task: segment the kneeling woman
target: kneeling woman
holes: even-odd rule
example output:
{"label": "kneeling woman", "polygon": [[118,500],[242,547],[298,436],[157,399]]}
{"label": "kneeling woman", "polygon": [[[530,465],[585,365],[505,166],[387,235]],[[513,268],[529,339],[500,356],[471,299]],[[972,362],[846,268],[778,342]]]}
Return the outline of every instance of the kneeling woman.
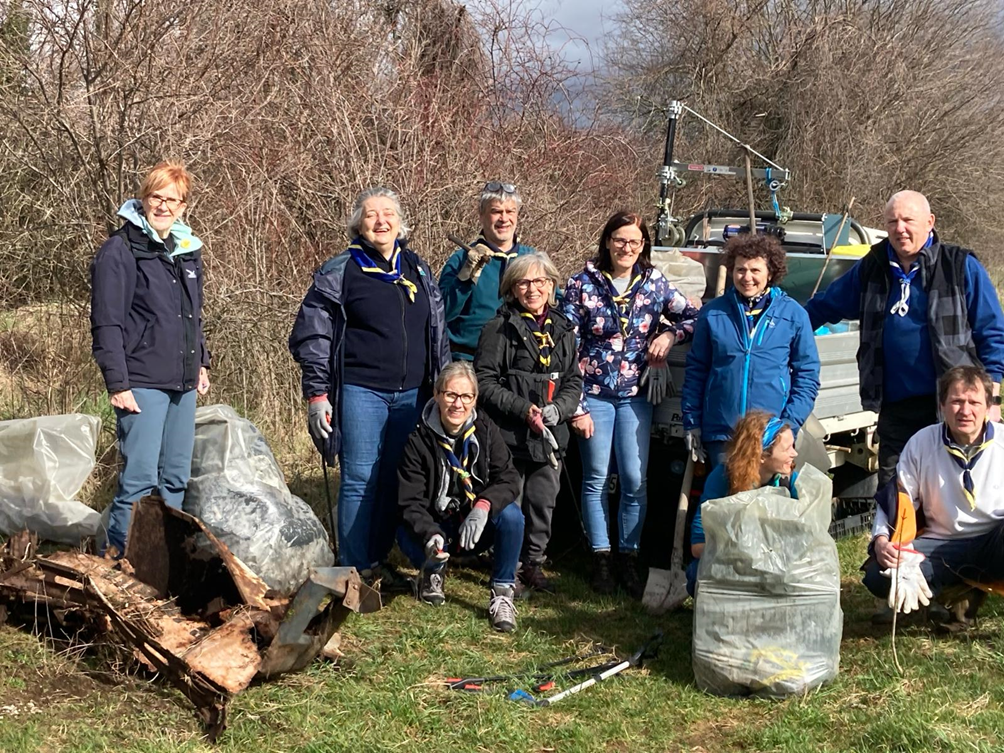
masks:
{"label": "kneeling woman", "polygon": [[[751,411],[739,420],[726,447],[725,465],[717,465],[706,480],[700,503],[765,486],[782,486],[789,489],[792,497],[797,499],[794,464],[797,453],[794,446],[794,434],[787,423],[763,411]],[[691,523],[691,552],[694,558],[686,569],[688,594],[694,596],[698,564],[705,546],[705,540],[700,506]]]}
{"label": "kneeling woman", "polygon": [[480,552],[494,544],[494,559],[489,598],[489,620],[494,628],[507,633],[516,627],[516,611],[513,603],[516,571],[524,534],[524,518],[517,501],[520,479],[499,429],[487,418],[478,415],[475,409],[479,386],[469,362],[459,361],[447,365],[437,378],[434,397],[425,405],[419,425],[408,439],[399,469],[399,498],[405,521],[398,540],[403,552],[419,570],[418,598],[434,606],[444,603],[443,576],[448,552],[462,549]]}

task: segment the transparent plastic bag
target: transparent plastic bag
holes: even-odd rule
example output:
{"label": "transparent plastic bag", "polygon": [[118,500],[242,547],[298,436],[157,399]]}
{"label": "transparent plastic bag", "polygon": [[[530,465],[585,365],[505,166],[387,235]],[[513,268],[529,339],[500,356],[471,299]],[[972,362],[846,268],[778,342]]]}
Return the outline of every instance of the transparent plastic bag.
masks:
{"label": "transparent plastic bag", "polygon": [[652,264],[689,299],[693,301],[701,301],[705,293],[707,286],[706,272],[703,264],[686,256],[677,249],[673,248],[659,251],[652,254]]}
{"label": "transparent plastic bag", "polygon": [[334,558],[324,526],[305,502],[289,492],[282,473],[264,437],[253,424],[225,404],[198,408],[196,415],[196,429],[191,476],[182,509],[201,519],[228,548],[272,588],[281,593],[291,594],[305,581],[311,568],[333,566]]}
{"label": "transparent plastic bag", "polygon": [[705,502],[701,507],[706,544],[698,569],[693,636],[693,668],[698,688],[719,695],[755,695],[776,698],[803,693],[837,676],[842,625],[839,564],[835,544],[828,533],[831,514],[832,482],[823,472],[807,465],[796,478],[797,500],[791,498],[787,490],[768,487]]}
{"label": "transparent plastic bag", "polygon": [[80,413],[4,421],[0,423],[0,532],[9,535],[27,529],[35,533],[42,539],[71,544],[79,544],[81,539],[96,535],[100,517],[98,512],[74,499],[94,469],[96,448],[101,425],[100,418]]}

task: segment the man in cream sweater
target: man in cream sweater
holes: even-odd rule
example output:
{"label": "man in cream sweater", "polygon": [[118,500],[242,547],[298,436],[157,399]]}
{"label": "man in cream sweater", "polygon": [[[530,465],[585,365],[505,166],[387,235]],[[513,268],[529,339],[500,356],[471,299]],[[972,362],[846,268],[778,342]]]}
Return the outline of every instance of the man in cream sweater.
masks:
{"label": "man in cream sweater", "polygon": [[1004,425],[988,421],[989,408],[995,401],[991,379],[983,369],[971,365],[950,369],[938,382],[938,397],[943,421],[918,431],[906,444],[897,464],[897,484],[880,493],[873,532],[873,555],[865,565],[864,585],[877,597],[889,599],[889,606],[905,613],[924,605],[946,587],[965,583],[992,583],[1004,580]]}

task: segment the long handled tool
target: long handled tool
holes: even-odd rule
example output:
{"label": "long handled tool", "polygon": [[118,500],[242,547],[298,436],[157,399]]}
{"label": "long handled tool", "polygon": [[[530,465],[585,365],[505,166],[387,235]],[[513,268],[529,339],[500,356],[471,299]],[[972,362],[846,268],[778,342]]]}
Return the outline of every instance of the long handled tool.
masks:
{"label": "long handled tool", "polygon": [[445,681],[450,690],[470,692],[482,691],[485,685],[520,680],[534,680],[537,684],[533,687],[537,690],[546,690],[550,680],[559,675],[566,677],[575,677],[604,671],[618,663],[616,659],[591,666],[562,672],[553,670],[594,657],[610,653],[602,647],[598,647],[591,651],[542,665],[537,669],[546,671],[531,672],[527,671],[504,675],[458,678],[449,678]]}
{"label": "long handled tool", "polygon": [[626,660],[596,674],[591,678],[547,698],[537,699],[525,691],[519,690],[515,691],[510,695],[510,699],[537,707],[545,707],[553,705],[567,697],[580,692],[633,666],[639,666],[645,658],[654,657],[663,638],[663,631],[658,631],[636,652]]}
{"label": "long handled tool", "polygon": [[855,197],[851,197],[847,205],[845,206],[842,218],[838,226],[836,234],[825,256],[821,269],[810,298],[816,294],[819,288],[828,266],[835,248],[839,243],[841,234],[850,214],[851,209],[855,201]]}
{"label": "long handled tool", "polygon": [[670,570],[650,568],[642,603],[651,614],[660,615],[681,605],[687,597],[686,584],[686,574],[683,565],[683,551],[684,532],[693,477],[694,463],[693,457],[689,454],[679,497],[674,534],[674,542]]}

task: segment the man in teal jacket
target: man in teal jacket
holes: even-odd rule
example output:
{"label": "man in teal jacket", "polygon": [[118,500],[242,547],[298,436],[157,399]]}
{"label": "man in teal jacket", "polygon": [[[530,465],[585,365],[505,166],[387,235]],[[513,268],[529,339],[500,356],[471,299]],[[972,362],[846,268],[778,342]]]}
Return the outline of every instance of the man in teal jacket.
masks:
{"label": "man in teal jacket", "polygon": [[517,256],[533,252],[533,248],[519,244],[516,235],[517,223],[522,200],[515,184],[490,180],[482,189],[479,200],[479,217],[481,224],[481,234],[471,245],[471,252],[459,249],[448,259],[440,275],[439,286],[444,297],[446,322],[449,334],[451,352],[454,360],[473,360],[482,328],[494,317],[503,302],[499,284],[508,262]]}

